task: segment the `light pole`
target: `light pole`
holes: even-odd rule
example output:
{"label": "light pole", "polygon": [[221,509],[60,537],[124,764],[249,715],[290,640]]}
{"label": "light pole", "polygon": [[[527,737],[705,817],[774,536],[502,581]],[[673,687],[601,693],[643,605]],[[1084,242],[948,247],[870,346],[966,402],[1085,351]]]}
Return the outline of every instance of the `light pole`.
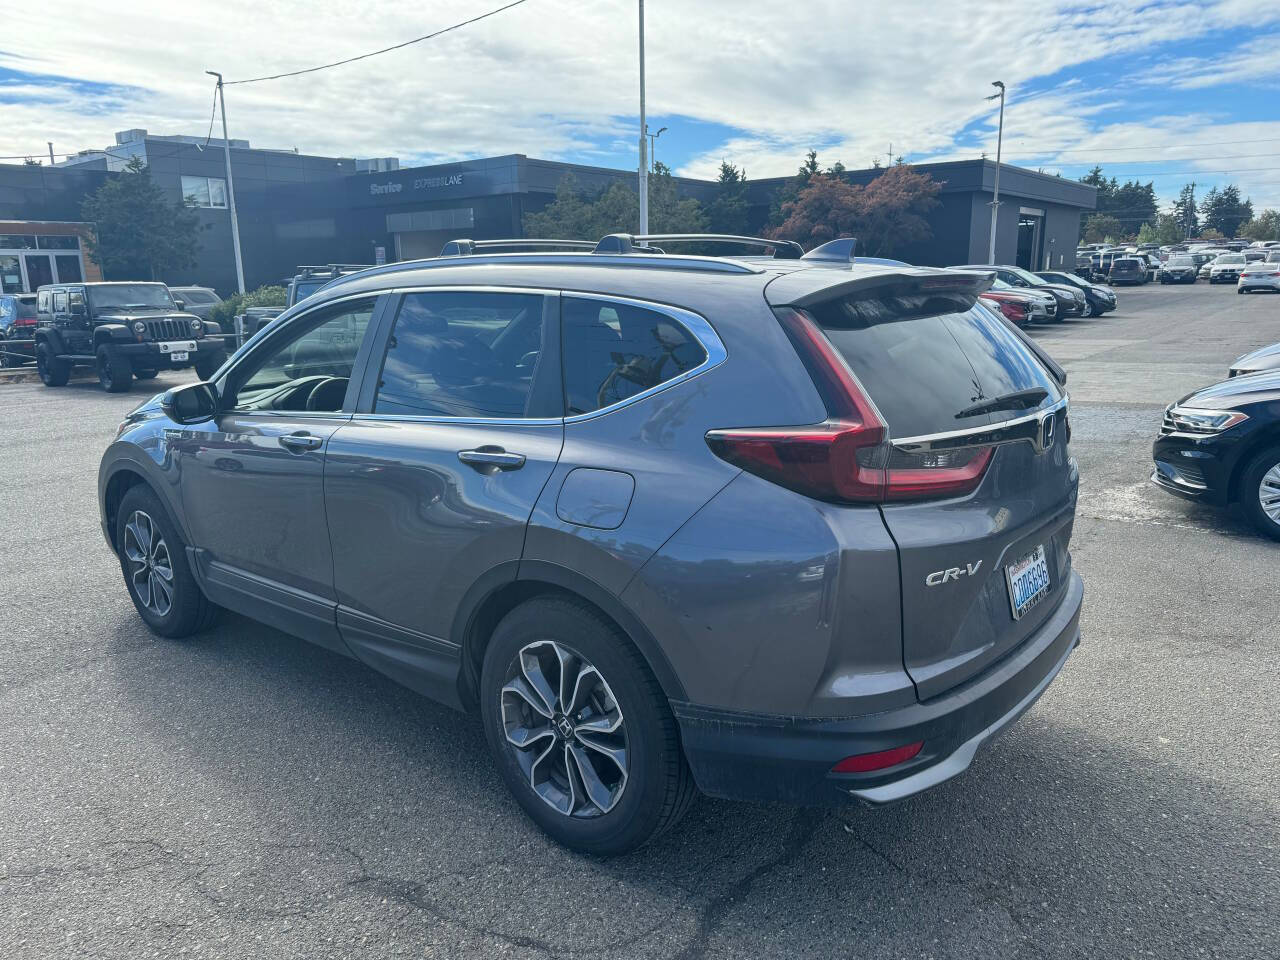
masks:
{"label": "light pole", "polygon": [[245,294],[245,285],[233,180],[225,107],[223,80],[222,75],[214,71],[205,71],[216,78],[221,112],[224,138],[224,156],[234,253],[239,293]]}
{"label": "light pole", "polygon": [[649,140],[649,159],[652,169],[656,171],[656,139],[669,128],[663,126],[655,133],[647,133]]}
{"label": "light pole", "polygon": [[1003,120],[1003,114],[1005,98],[1005,84],[1000,81],[995,81],[991,84],[998,88],[998,92],[985,98],[990,101],[999,97],[1000,103],[997,154],[991,217],[989,244],[989,265],[995,265],[996,234],[999,200],[999,182],[1001,159]]}
{"label": "light pole", "polygon": [[639,72],[640,94],[640,123],[638,181],[639,213],[639,232],[643,235],[648,233],[648,191],[647,128],[645,112],[645,61],[644,38],[644,0],[638,0],[639,12]]}

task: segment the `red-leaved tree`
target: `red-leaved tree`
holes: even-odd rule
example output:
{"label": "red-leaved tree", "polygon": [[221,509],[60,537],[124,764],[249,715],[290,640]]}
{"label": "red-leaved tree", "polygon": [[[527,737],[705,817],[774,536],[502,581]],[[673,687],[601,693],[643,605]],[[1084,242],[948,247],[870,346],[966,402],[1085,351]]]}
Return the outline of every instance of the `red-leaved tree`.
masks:
{"label": "red-leaved tree", "polygon": [[783,223],[771,233],[772,237],[797,241],[808,250],[840,235],[858,238],[858,252],[870,256],[891,256],[895,251],[930,238],[933,233],[924,214],[938,205],[937,196],[943,185],[928,175],[915,172],[909,164],[899,164],[889,168],[865,186],[850,184],[835,176],[815,174],[795,198],[782,205]]}

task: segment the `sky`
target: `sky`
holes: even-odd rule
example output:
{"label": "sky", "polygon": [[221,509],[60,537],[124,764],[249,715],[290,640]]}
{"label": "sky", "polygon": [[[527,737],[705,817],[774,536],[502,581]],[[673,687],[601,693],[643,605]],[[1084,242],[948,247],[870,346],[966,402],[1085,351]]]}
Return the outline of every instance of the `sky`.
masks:
{"label": "sky", "polygon": [[[1280,4],[1260,0],[1184,0],[875,2],[864,0],[647,0],[646,71],[650,131],[666,126],[656,156],[680,175],[713,177],[725,159],[755,178],[791,174],[812,147],[822,163],[857,168],[897,155],[914,162],[996,156],[997,103],[985,99],[999,79],[1007,85],[1003,161],[1078,178],[1096,163],[1121,180],[1153,181],[1163,206],[1190,180],[1200,196],[1212,186],[1236,183],[1258,209],[1280,206]],[[226,87],[230,134],[254,145],[336,156],[398,156],[403,166],[513,153],[630,169],[637,163],[638,105],[637,0],[528,0],[520,5],[455,32],[384,55],[305,76]],[[142,126],[154,134],[207,135],[212,117],[213,69],[231,81],[311,67],[401,42],[501,6],[507,0],[387,0],[377,5],[295,0],[127,0],[122,4],[61,0],[55,14],[37,4],[10,5],[0,39],[0,156],[47,157],[47,140],[58,153],[111,146],[116,131]]]}

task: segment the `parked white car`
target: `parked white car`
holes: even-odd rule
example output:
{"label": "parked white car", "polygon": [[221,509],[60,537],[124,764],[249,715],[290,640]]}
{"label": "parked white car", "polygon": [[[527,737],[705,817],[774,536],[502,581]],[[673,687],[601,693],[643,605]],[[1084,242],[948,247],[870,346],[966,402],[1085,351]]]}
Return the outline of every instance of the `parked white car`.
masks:
{"label": "parked white car", "polygon": [[1242,254],[1236,253],[1222,254],[1211,264],[1209,279],[1211,284],[1227,282],[1236,282],[1245,269],[1246,259]]}
{"label": "parked white car", "polygon": [[1254,262],[1246,266],[1240,275],[1237,284],[1237,294],[1243,294],[1247,292],[1259,291],[1280,292],[1280,263]]}

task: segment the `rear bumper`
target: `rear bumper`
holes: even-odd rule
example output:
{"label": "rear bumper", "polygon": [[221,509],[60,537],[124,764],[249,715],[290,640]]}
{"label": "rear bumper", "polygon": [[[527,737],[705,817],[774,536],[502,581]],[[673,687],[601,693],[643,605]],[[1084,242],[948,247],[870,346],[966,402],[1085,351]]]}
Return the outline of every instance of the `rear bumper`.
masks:
{"label": "rear bumper", "polygon": [[[1029,709],[1057,675],[1079,641],[1079,622],[1084,583],[1072,570],[1058,607],[1037,633],[985,673],[938,697],[881,713],[837,719],[766,716],[673,701],[672,708],[680,724],[685,752],[699,787],[707,794],[728,798],[828,805],[853,798],[877,805],[903,799],[944,782],[968,768],[978,750]],[[925,744],[912,760],[887,770],[861,774],[832,774],[830,768],[847,756],[881,751],[921,741]]]}

